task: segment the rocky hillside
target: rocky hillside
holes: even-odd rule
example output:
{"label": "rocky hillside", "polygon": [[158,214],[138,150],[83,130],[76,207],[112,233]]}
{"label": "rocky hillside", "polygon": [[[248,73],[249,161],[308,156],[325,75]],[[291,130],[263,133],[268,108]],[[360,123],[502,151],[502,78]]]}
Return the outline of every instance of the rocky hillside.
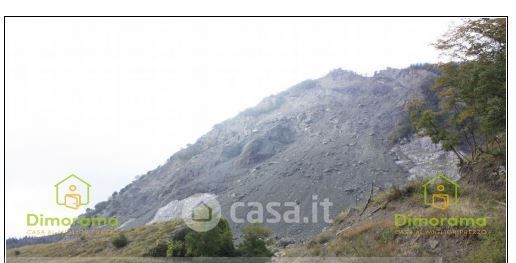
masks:
{"label": "rocky hillside", "polygon": [[[506,244],[506,171],[505,156],[484,155],[481,162],[469,163],[461,169],[460,192],[459,203],[443,210],[423,206],[422,185],[425,181],[418,179],[409,181],[405,185],[374,195],[368,206],[362,205],[348,209],[339,214],[333,224],[327,227],[320,233],[300,244],[279,244],[285,248],[277,250],[275,262],[291,262],[293,257],[315,262],[323,258],[346,257],[373,257],[383,260],[367,262],[447,262],[468,263],[505,262]],[[486,227],[407,227],[399,228],[394,225],[395,214],[409,213],[420,216],[447,217],[488,217]],[[457,232],[469,230],[468,234]]]}
{"label": "rocky hillside", "polygon": [[[425,181],[422,177],[409,181],[402,186],[390,188],[371,197],[367,203],[348,208],[337,215],[334,223],[326,227],[320,233],[294,245],[289,239],[266,240],[275,255],[270,262],[286,263],[299,262],[452,262],[460,263],[484,262],[505,262],[506,186],[506,168],[504,156],[485,155],[482,162],[471,163],[461,168],[460,191],[460,203],[443,210],[423,206],[422,186]],[[7,250],[7,262],[101,262],[170,262],[171,258],[155,259],[147,256],[157,256],[155,251],[171,240],[184,241],[189,229],[177,219],[118,231],[83,231],[78,238],[68,238],[49,244],[30,245]],[[393,219],[396,213],[405,213],[410,212],[424,216],[447,217],[465,216],[472,217],[488,217],[488,223],[483,232],[474,232],[470,234],[430,234],[425,231],[440,231],[478,229],[469,227],[461,227],[454,229],[447,227],[424,227],[402,228],[395,227]],[[260,258],[219,258],[216,262],[266,262]],[[123,235],[127,241],[124,246],[119,247],[113,242]],[[189,262],[193,259],[177,259],[181,262]],[[212,257],[199,262],[212,261]]]}
{"label": "rocky hillside", "polygon": [[[271,201],[282,202],[291,201],[299,204],[301,215],[311,214],[312,195],[318,195],[319,201],[329,197],[334,206],[330,209],[332,219],[339,211],[363,203],[367,198],[373,183],[375,192],[399,184],[416,175],[433,175],[435,170],[446,170],[450,176],[456,176],[455,159],[424,138],[413,137],[404,108],[408,100],[416,96],[422,96],[428,101],[436,101],[429,94],[430,85],[437,76],[437,72],[430,64],[402,69],[389,69],[378,72],[373,77],[365,77],[352,72],[338,69],[317,80],[307,80],[279,94],[266,98],[256,106],[243,111],[235,117],[216,125],[210,132],[199,138],[197,142],[174,154],[166,163],[142,176],[116,193],[107,201],[97,204],[95,209],[88,211],[88,215],[109,216],[119,216],[123,229],[171,219],[180,215],[181,201],[196,193],[208,193],[216,195],[225,217],[229,219],[229,206],[235,201],[267,203]],[[320,231],[326,225],[321,218],[317,224],[276,224],[268,225],[278,237],[288,236],[295,239],[303,239]],[[233,224],[234,232],[239,233],[241,225]]]}

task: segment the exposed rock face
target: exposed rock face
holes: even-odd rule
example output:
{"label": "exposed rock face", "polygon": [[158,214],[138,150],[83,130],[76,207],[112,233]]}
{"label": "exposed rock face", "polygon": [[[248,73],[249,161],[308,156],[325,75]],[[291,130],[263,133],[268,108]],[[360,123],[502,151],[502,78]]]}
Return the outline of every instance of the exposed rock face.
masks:
{"label": "exposed rock face", "polygon": [[[437,76],[435,70],[427,66],[404,69],[388,69],[377,73],[372,77],[364,77],[348,71],[334,70],[321,79],[305,81],[281,93],[267,98],[255,107],[246,110],[235,117],[217,125],[194,144],[176,153],[164,164],[125,187],[102,208],[91,212],[98,215],[118,215],[124,227],[133,227],[164,219],[164,210],[171,217],[179,213],[182,200],[195,193],[210,193],[216,195],[221,205],[223,217],[229,218],[229,206],[237,201],[262,203],[264,207],[269,202],[295,202],[299,204],[301,216],[311,216],[313,195],[317,195],[318,202],[328,197],[333,204],[329,212],[332,218],[342,210],[365,201],[369,194],[370,186],[372,182],[377,190],[401,183],[415,175],[425,175],[441,168],[450,174],[455,169],[447,155],[436,146],[427,143],[425,139],[416,139],[404,144],[397,143],[401,137],[410,137],[410,133],[400,135],[400,130],[407,129],[407,118],[404,108],[405,103],[415,96],[427,96],[431,83]],[[320,215],[318,223],[280,224],[268,224],[278,237],[304,238],[318,232],[326,225]],[[242,219],[251,208],[241,208],[237,214]],[[243,225],[231,223],[236,234]],[[428,158],[431,164],[422,168]],[[278,208],[279,213],[286,210]]]}
{"label": "exposed rock face", "polygon": [[216,196],[211,194],[199,193],[181,200],[174,200],[162,207],[157,210],[154,216],[147,224],[147,225],[159,222],[167,221],[171,219],[178,218],[182,218],[182,209],[184,205],[190,202],[197,203],[196,200],[206,200],[210,198],[216,199]]}
{"label": "exposed rock face", "polygon": [[436,174],[438,171],[442,172],[452,179],[458,180],[460,176],[456,165],[460,160],[451,152],[445,152],[439,144],[433,144],[429,137],[418,138],[414,136],[408,141],[403,141],[398,145],[394,146],[391,152],[395,154],[397,160],[396,163],[403,166],[409,171],[410,175],[409,179],[413,179],[417,177],[422,177]]}

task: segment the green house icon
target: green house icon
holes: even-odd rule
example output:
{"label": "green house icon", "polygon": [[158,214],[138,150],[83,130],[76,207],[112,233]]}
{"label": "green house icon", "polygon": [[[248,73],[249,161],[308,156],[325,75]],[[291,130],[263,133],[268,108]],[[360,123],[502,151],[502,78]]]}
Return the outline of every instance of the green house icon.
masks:
{"label": "green house icon", "polygon": [[56,202],[58,205],[62,205],[68,208],[74,209],[78,209],[80,206],[89,204],[90,199],[89,197],[90,189],[91,185],[79,177],[74,174],[71,174],[59,182],[55,186],[56,198]]}
{"label": "green house icon", "polygon": [[432,178],[423,184],[424,202],[425,205],[440,209],[447,209],[451,203],[458,203],[458,193],[459,187],[458,183],[454,181],[441,172],[439,172]]}

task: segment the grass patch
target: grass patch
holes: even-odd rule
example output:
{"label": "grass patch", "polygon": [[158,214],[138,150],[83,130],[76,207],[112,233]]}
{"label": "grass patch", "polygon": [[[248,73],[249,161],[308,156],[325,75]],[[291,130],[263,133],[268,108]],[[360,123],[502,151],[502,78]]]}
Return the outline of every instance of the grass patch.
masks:
{"label": "grass patch", "polygon": [[[420,178],[400,187],[394,187],[389,190],[374,197],[371,201],[375,208],[384,206],[384,212],[372,215],[368,213],[361,215],[349,211],[360,211],[364,207],[351,208],[339,214],[335,219],[335,224],[326,231],[315,237],[300,247],[290,248],[285,251],[285,255],[293,257],[311,256],[330,257],[334,256],[357,257],[416,257],[420,256],[435,257],[443,257],[444,262],[470,263],[493,262],[505,262],[505,217],[506,213],[505,192],[493,190],[493,185],[487,182],[472,183],[467,181],[460,180],[459,200],[457,204],[451,204],[448,209],[442,210],[424,206],[421,185],[426,181]],[[467,235],[455,234],[424,234],[427,228],[420,228],[419,234],[408,234],[402,230],[410,229],[415,232],[418,228],[398,228],[394,226],[394,213],[406,213],[423,217],[487,217],[487,234],[473,234]],[[327,241],[322,235],[326,235],[331,238]],[[447,227],[439,229],[447,230]],[[461,229],[472,229],[465,227]],[[462,228],[453,228],[457,230]]]}
{"label": "grass patch", "polygon": [[[73,239],[60,241],[55,243],[27,246],[16,248],[20,256],[29,257],[59,257],[82,256],[107,256],[111,257],[130,256],[142,256],[155,246],[158,240],[165,240],[169,239],[169,235],[181,222],[176,220],[136,228],[118,231],[84,231],[81,236]],[[15,249],[7,249],[7,256],[16,256]],[[123,241],[124,237],[127,242]]]}
{"label": "grass patch", "polygon": [[349,214],[349,210],[350,212],[349,208],[348,210],[340,212],[336,217],[334,221],[335,224],[338,225],[344,222],[347,218]]}
{"label": "grass patch", "polygon": [[381,204],[387,202],[399,201],[404,200],[408,198],[417,198],[413,201],[419,201],[419,196],[421,192],[421,187],[425,180],[424,178],[418,178],[408,182],[404,185],[400,187],[398,186],[393,186],[388,190],[384,192],[379,194],[373,198],[373,202],[377,204]]}
{"label": "grass patch", "polygon": [[458,261],[456,262],[481,263],[499,263],[506,262],[505,251],[506,238],[505,235],[505,224],[495,223],[495,225],[490,229],[490,233],[476,245],[476,249],[472,250],[472,252],[463,260]]}

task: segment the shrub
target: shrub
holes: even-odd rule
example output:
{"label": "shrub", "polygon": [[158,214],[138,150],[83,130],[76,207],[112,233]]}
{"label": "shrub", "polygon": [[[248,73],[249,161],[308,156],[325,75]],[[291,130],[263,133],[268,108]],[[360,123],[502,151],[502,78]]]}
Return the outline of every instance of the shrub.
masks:
{"label": "shrub", "polygon": [[128,244],[128,240],[125,236],[124,234],[120,234],[111,241],[113,245],[117,248],[121,248],[126,246]]}
{"label": "shrub", "polygon": [[156,245],[148,250],[143,256],[148,257],[166,257],[167,255],[168,246],[167,243],[161,242],[158,240],[156,243]]}
{"label": "shrub", "polygon": [[323,244],[326,243],[331,240],[332,236],[330,233],[322,233],[317,236],[316,240],[319,244]]}
{"label": "shrub", "polygon": [[392,187],[385,197],[386,201],[395,201],[400,199],[403,198],[411,196],[419,190],[421,186],[424,182],[422,178],[418,178],[418,179],[410,181],[401,187],[395,186]]}
{"label": "shrub", "polygon": [[271,234],[271,230],[259,224],[252,224],[244,226],[243,230],[244,239],[239,248],[239,250],[242,256],[251,257],[270,257],[274,254],[268,250],[266,246],[265,239]]}
{"label": "shrub", "polygon": [[225,257],[235,256],[235,252],[232,240],[232,233],[229,224],[225,219],[221,219],[216,227],[206,232],[191,232],[186,235],[185,239],[186,255],[195,257],[199,256],[210,257],[218,256]]}
{"label": "shrub", "polygon": [[172,240],[167,243],[167,249],[166,256],[169,257],[181,257],[185,255],[185,249],[184,244],[182,241],[176,240]]}

